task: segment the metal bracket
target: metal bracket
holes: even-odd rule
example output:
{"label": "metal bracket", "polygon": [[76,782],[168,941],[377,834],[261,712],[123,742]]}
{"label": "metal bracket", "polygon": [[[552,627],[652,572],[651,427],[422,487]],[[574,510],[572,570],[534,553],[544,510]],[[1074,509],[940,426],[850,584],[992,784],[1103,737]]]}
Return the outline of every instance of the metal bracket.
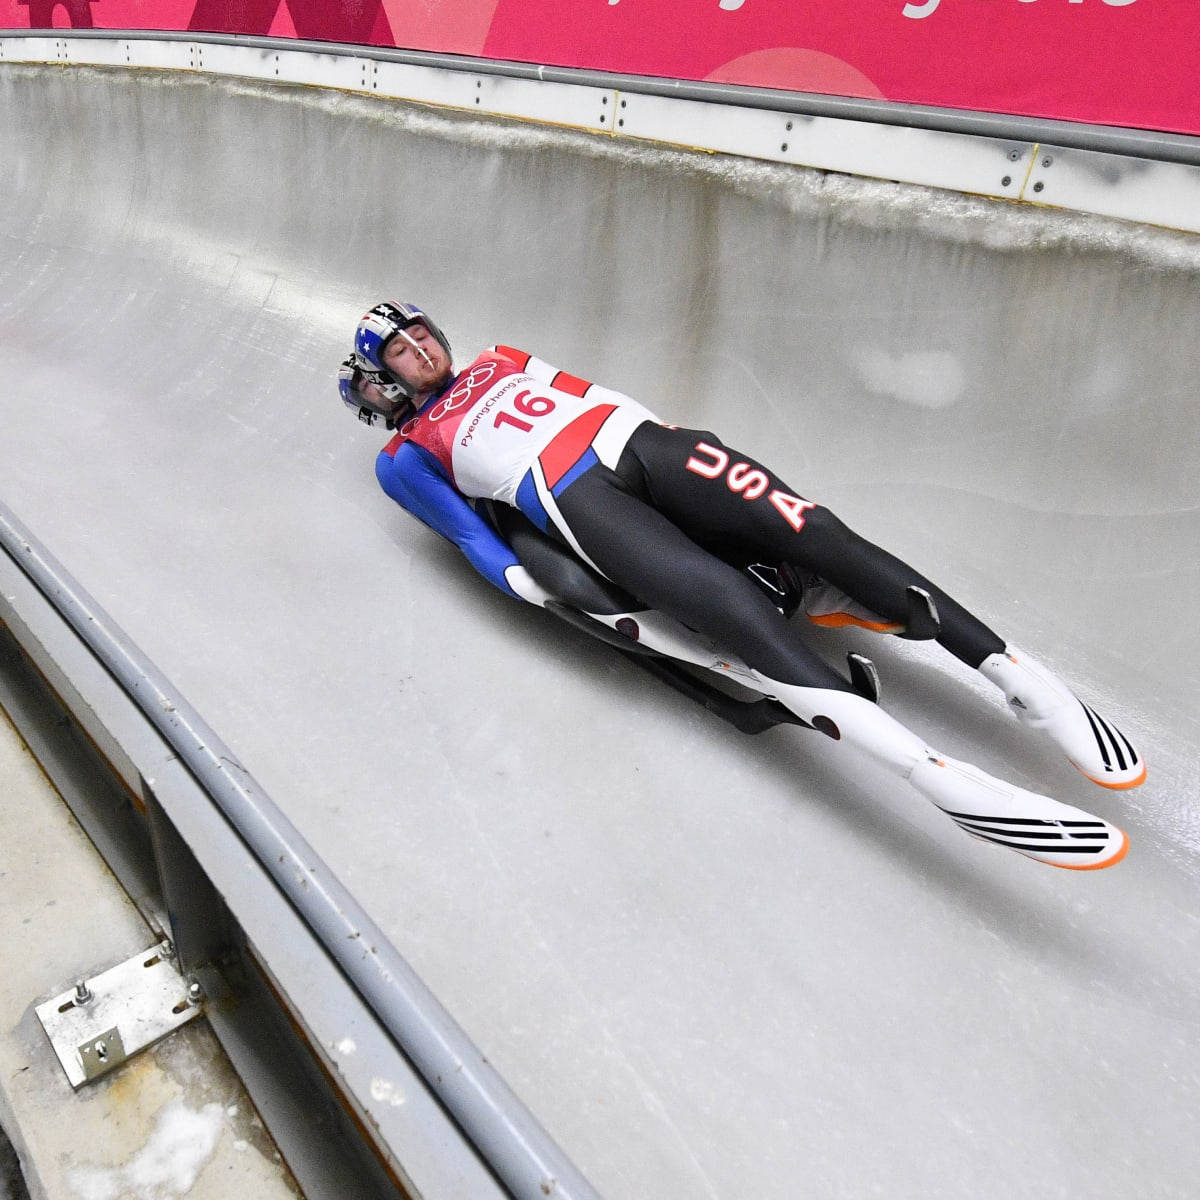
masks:
{"label": "metal bracket", "polygon": [[880,683],[877,669],[870,659],[859,653],[851,652],[847,656],[850,678],[856,692],[873,703],[879,704],[880,690]]}
{"label": "metal bracket", "polygon": [[78,1047],[79,1057],[83,1068],[85,1080],[89,1081],[104,1074],[126,1060],[128,1056],[118,1029],[114,1027],[93,1040]]}
{"label": "metal bracket", "polygon": [[934,640],[940,632],[940,618],[933,598],[926,589],[910,585],[906,590],[906,601],[907,613],[904,630],[899,636],[909,640]]}
{"label": "metal bracket", "polygon": [[203,996],[198,984],[184,979],[171,960],[170,944],[162,943],[88,980],[79,980],[73,989],[35,1007],[36,1013],[74,1090],[102,1076],[201,1013]]}

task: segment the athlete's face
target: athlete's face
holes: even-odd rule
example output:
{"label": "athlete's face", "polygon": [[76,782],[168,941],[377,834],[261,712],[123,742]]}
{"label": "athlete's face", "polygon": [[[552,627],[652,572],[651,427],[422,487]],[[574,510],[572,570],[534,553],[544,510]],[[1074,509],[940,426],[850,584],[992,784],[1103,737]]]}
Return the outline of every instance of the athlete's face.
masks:
{"label": "athlete's face", "polygon": [[360,379],[356,389],[361,397],[376,403],[384,403],[386,399],[381,388],[369,380],[365,379]]}
{"label": "athlete's face", "polygon": [[[360,378],[355,388],[360,396],[380,409],[387,411],[394,401],[394,397],[386,394],[378,385],[364,378]],[[391,411],[390,420],[399,425],[412,414],[414,410],[411,402]]]}
{"label": "athlete's face", "polygon": [[449,376],[451,369],[450,359],[439,342],[422,323],[416,321],[391,339],[384,350],[382,361],[386,367],[416,389],[418,396],[431,393]]}

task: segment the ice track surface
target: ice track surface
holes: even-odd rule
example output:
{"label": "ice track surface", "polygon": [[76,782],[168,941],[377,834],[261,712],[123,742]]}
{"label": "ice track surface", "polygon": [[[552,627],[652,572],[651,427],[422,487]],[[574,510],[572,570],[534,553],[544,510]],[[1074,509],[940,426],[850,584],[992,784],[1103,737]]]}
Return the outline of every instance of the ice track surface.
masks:
{"label": "ice track surface", "polygon": [[[1195,1197],[1200,1172],[1200,814],[1197,661],[1200,240],[1115,223],[314,92],[179,76],[0,67],[0,414],[0,493],[219,730],[604,1195],[637,1200],[848,1198]],[[391,296],[427,305],[464,360],[499,339],[633,394],[673,422],[712,428],[956,593],[1003,634],[1041,656],[1141,744],[1151,775],[1140,791],[1104,793],[1020,729],[990,687],[932,645],[812,631],[831,658],[861,648],[879,664],[886,707],[947,752],[1111,819],[1132,836],[1126,862],[1105,873],[1059,872],[965,837],[944,817],[826,739],[791,728],[742,737],[578,632],[496,593],[450,548],[383,497],[372,474],[380,438],[337,403],[332,376],[366,305]]]}

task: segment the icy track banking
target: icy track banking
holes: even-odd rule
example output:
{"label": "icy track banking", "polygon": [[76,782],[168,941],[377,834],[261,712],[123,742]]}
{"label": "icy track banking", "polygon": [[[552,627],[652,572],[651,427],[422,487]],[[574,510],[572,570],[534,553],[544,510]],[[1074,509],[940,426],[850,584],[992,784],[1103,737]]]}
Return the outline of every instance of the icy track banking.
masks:
{"label": "icy track banking", "polygon": [[[115,71],[0,68],[0,351],[2,496],[207,716],[602,1192],[615,1198],[1194,1197],[1200,1162],[1193,1115],[1200,1109],[1200,813],[1197,660],[1200,239],[890,185],[661,150],[305,90]],[[933,646],[813,631],[824,652],[864,649],[880,666],[886,707],[946,751],[1111,819],[1131,833],[1130,857],[1111,872],[1067,874],[966,839],[926,803],[794,728],[744,739],[574,630],[505,599],[378,491],[371,468],[380,437],[346,417],[331,378],[365,305],[390,295],[423,303],[442,321],[461,357],[500,339],[631,393],[676,422],[712,427],[934,577],[1016,642],[1040,654],[1141,744],[1151,771],[1142,790],[1105,794],[1020,730],[990,688]]]}

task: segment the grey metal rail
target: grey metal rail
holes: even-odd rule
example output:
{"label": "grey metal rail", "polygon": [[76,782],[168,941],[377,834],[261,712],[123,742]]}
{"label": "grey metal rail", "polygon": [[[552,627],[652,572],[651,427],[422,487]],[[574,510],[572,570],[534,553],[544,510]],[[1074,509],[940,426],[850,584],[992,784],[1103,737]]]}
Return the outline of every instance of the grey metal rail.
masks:
{"label": "grey metal rail", "polygon": [[440,53],[332,42],[209,33],[201,31],[16,29],[0,29],[0,36],[23,36],[119,39],[176,40],[337,54],[458,71],[582,85],[621,91],[772,110],[804,116],[822,116],[1095,151],[1166,162],[1200,165],[1200,137],[1161,131],[1126,128],[988,112],[717,83],[698,82]]}
{"label": "grey metal rail", "polygon": [[343,885],[204,720],[6,506],[0,502],[0,546],[74,630],[178,754],[367,1003],[516,1200],[600,1200],[599,1194],[575,1167]]}

